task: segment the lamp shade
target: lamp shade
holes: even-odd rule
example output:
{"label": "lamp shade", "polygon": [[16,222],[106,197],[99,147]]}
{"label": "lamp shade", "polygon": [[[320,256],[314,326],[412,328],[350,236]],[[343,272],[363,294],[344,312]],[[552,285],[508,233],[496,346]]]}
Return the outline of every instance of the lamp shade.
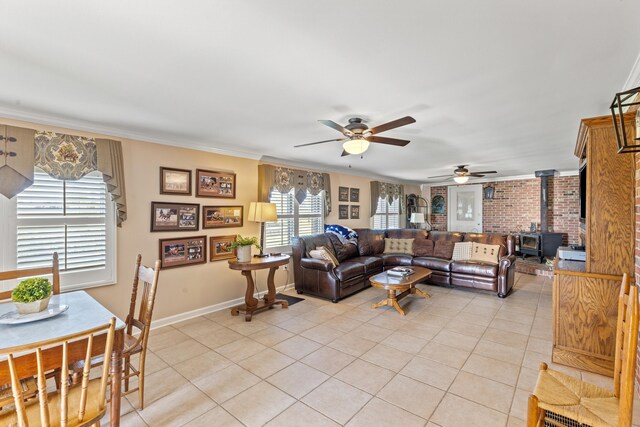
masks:
{"label": "lamp shade", "polygon": [[411,214],[410,221],[412,223],[420,224],[425,222],[424,214],[421,212],[415,212]]}
{"label": "lamp shade", "polygon": [[272,203],[260,202],[251,202],[249,208],[248,216],[247,220],[255,222],[273,222],[277,221],[277,215],[276,204]]}
{"label": "lamp shade", "polygon": [[347,141],[343,144],[343,148],[347,153],[352,154],[361,154],[365,152],[369,148],[370,142],[365,139],[354,139]]}
{"label": "lamp shade", "polygon": [[460,176],[456,176],[453,178],[456,183],[462,184],[466,183],[469,179],[469,177],[464,175]]}

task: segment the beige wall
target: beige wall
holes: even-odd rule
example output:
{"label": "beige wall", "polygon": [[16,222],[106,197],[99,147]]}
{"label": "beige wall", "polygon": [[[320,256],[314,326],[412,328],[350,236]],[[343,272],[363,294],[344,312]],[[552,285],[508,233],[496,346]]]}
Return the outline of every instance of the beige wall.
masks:
{"label": "beige wall", "polygon": [[[259,225],[245,220],[249,204],[257,198],[258,161],[206,152],[119,138],[114,138],[122,140],[123,146],[128,212],[128,218],[117,231],[117,284],[87,290],[92,296],[120,317],[124,318],[128,309],[134,260],[138,253],[142,254],[143,262],[149,266],[159,257],[159,239],[187,236],[213,235],[259,235]],[[154,319],[160,319],[244,297],[245,279],[236,271],[229,270],[225,260],[192,266],[162,270],[160,276]],[[150,205],[152,201],[166,201],[192,203],[203,205],[243,205],[245,209],[244,227],[218,230],[202,230],[195,232],[150,232]],[[235,172],[237,176],[236,199],[232,200],[165,195],[159,195],[159,166],[189,169],[193,171],[197,168]],[[369,227],[370,203],[370,179],[351,175],[331,173],[333,212],[326,218],[327,223],[341,223],[353,228],[360,227]],[[360,188],[360,220],[338,221],[338,186]],[[3,119],[6,124],[92,137],[110,137],[56,127]],[[276,286],[282,286],[293,281],[285,270],[280,269],[275,275]],[[265,291],[266,271],[259,271],[256,282],[260,291]],[[408,192],[418,192],[414,189]]]}

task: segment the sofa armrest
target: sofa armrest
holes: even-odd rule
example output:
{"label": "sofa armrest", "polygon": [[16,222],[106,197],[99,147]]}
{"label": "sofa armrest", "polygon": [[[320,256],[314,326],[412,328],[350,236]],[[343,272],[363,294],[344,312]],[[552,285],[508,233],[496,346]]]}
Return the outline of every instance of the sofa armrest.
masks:
{"label": "sofa armrest", "polygon": [[307,258],[301,258],[300,264],[303,268],[307,268],[316,270],[325,271],[332,271],[333,267],[333,263],[329,261],[321,259]]}
{"label": "sofa armrest", "polygon": [[502,298],[506,297],[509,293],[513,287],[514,282],[515,278],[515,265],[516,255],[509,255],[504,257],[500,258],[499,262],[498,279],[498,296]]}

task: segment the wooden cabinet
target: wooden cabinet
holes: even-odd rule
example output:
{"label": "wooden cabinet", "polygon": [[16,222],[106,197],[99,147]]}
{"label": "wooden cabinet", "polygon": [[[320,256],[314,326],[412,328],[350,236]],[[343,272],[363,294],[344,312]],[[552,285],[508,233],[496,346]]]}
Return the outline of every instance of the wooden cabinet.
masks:
{"label": "wooden cabinet", "polygon": [[[586,163],[587,180],[586,185],[586,219],[584,228],[586,253],[586,272],[619,275],[634,272],[634,233],[635,227],[634,208],[635,174],[634,155],[617,153],[617,143],[611,115],[581,120],[575,153],[582,163]],[[635,128],[630,125],[636,122],[633,114],[624,121],[629,124],[626,131],[631,135],[635,135]]]}
{"label": "wooden cabinet", "polygon": [[[553,353],[552,358],[554,362],[605,375],[613,376],[617,311],[617,300],[623,273],[634,273],[634,246],[635,224],[634,210],[635,174],[634,155],[618,154],[615,132],[611,115],[581,120],[575,154],[586,167],[586,220],[580,227],[580,233],[584,240],[586,253],[586,262],[571,262],[556,260],[554,268],[553,297]],[[633,115],[629,115],[627,133],[635,135]]]}
{"label": "wooden cabinet", "polygon": [[618,299],[622,276],[606,275],[583,271],[585,263],[561,261],[556,259],[554,267],[553,298],[552,302],[553,318],[553,362],[613,377]]}

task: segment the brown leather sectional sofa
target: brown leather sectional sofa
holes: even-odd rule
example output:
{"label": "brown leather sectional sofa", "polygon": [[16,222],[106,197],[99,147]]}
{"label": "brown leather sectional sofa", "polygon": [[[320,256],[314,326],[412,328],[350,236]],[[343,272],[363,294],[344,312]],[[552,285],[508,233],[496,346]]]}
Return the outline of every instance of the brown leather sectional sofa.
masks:
{"label": "brown leather sectional sofa", "polygon": [[[327,233],[293,238],[292,245],[295,287],[298,293],[306,293],[329,299],[335,302],[369,286],[369,277],[396,266],[423,266],[434,272],[427,283],[448,286],[457,286],[494,291],[502,298],[506,297],[513,286],[515,270],[515,236],[490,233],[431,232],[411,229],[391,229],[385,230],[357,229],[358,237],[358,245],[344,244],[332,233]],[[475,261],[451,261],[454,242],[464,242],[500,245],[499,264],[494,264]],[[414,238],[414,255],[398,254],[384,254],[385,238]],[[340,264],[335,269],[329,261],[311,258],[308,252],[323,245],[335,254]]]}

